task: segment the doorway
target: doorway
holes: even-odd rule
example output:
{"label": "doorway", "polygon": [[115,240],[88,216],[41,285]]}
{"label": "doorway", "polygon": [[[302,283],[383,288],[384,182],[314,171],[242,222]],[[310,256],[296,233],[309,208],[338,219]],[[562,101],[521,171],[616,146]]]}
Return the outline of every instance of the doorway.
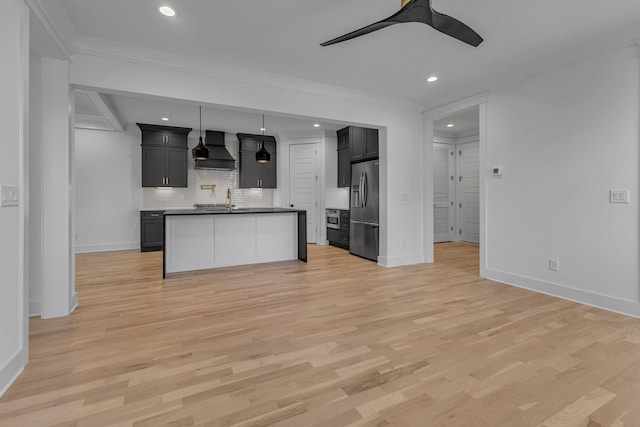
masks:
{"label": "doorway", "polygon": [[479,144],[477,141],[459,144],[449,143],[433,143],[433,182],[434,202],[433,206],[434,230],[434,243],[457,241],[479,244]]}
{"label": "doorway", "polygon": [[317,156],[317,144],[293,144],[289,146],[289,169],[290,173],[289,194],[290,207],[301,210],[307,210],[307,243],[317,243],[317,195],[318,191]]}
{"label": "doorway", "polygon": [[[433,209],[432,213],[433,251],[435,261],[445,253],[457,252],[464,253],[466,265],[478,275],[481,271],[482,247],[481,218],[482,168],[481,143],[482,139],[480,125],[481,104],[477,102],[454,109],[440,111],[426,115],[433,117],[430,122],[433,126],[431,160],[431,182],[428,184],[433,186]],[[487,113],[483,105],[483,114]],[[430,132],[429,125],[426,132]]]}

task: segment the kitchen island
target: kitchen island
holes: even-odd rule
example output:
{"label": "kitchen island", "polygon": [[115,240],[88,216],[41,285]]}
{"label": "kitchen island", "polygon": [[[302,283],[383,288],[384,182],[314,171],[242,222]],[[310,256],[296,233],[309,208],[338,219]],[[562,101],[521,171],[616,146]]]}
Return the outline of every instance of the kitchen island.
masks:
{"label": "kitchen island", "polygon": [[238,208],[230,211],[223,209],[191,209],[166,211],[164,215],[164,237],[163,278],[167,274],[172,273],[232,266],[291,260],[307,261],[306,211],[281,208]]}

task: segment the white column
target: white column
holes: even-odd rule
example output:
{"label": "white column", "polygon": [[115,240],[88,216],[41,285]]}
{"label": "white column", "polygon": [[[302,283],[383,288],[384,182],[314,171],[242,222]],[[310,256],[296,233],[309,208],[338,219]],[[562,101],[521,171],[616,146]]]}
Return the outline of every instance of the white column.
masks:
{"label": "white column", "polygon": [[0,17],[0,76],[0,124],[3,134],[0,144],[0,185],[18,187],[19,200],[18,206],[0,207],[0,397],[18,376],[26,364],[28,357],[28,325],[27,314],[28,294],[26,286],[25,254],[27,229],[24,225],[28,219],[28,206],[22,202],[28,198],[26,158],[28,154],[28,92],[29,70],[29,12],[22,0],[4,0]]}
{"label": "white column", "polygon": [[72,150],[71,114],[70,67],[68,61],[42,57],[42,144],[43,166],[42,175],[43,179],[42,198],[43,215],[42,246],[43,250],[42,259],[43,282],[42,297],[42,318],[50,318],[68,315],[75,307],[77,299],[75,292],[74,275],[74,250],[72,206],[73,199]]}

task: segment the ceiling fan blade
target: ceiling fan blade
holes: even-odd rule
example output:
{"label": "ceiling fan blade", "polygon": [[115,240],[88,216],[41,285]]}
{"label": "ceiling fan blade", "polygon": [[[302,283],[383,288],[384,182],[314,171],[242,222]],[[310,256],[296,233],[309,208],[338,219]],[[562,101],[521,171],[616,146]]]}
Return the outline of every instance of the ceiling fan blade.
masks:
{"label": "ceiling fan blade", "polygon": [[376,31],[397,23],[398,22],[389,21],[385,19],[385,20],[380,21],[369,25],[349,33],[328,41],[320,44],[322,46],[327,46],[345,41]]}
{"label": "ceiling fan blade", "polygon": [[431,9],[432,15],[432,22],[430,25],[435,29],[472,46],[476,47],[483,42],[483,38],[467,25],[447,15],[443,14]]}

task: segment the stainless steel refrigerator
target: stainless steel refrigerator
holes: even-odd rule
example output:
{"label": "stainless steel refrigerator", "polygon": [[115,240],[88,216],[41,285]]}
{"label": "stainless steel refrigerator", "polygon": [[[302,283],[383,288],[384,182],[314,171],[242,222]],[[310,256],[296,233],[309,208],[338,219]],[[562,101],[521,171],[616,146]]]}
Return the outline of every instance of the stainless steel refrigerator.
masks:
{"label": "stainless steel refrigerator", "polygon": [[350,220],[350,236],[349,247],[350,253],[376,261],[379,253],[379,160],[372,160],[366,162],[351,164]]}

